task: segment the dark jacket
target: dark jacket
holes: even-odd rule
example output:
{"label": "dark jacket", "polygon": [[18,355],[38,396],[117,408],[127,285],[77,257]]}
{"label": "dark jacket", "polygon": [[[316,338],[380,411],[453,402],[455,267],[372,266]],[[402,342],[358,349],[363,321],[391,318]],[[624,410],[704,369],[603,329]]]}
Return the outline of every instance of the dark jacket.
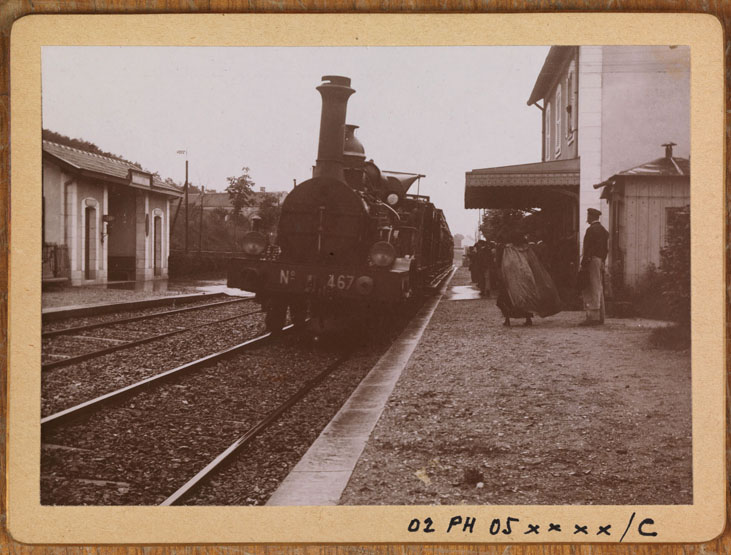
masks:
{"label": "dark jacket", "polygon": [[597,221],[591,224],[587,229],[584,238],[582,263],[586,263],[592,257],[599,257],[602,261],[606,259],[608,252],[608,242],[609,232]]}

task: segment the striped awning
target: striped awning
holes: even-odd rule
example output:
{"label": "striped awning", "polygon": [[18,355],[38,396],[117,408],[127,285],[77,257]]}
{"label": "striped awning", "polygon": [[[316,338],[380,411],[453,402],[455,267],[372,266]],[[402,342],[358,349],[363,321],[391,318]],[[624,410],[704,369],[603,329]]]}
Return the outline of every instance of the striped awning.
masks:
{"label": "striped awning", "polygon": [[465,208],[528,208],[541,206],[569,196],[578,199],[579,189],[579,158],[572,159],[479,169],[466,172],[465,195]]}

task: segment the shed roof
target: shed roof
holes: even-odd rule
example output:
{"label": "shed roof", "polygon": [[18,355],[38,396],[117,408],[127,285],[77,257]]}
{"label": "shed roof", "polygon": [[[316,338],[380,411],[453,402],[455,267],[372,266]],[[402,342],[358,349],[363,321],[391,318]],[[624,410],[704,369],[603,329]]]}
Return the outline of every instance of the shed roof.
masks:
{"label": "shed roof", "polygon": [[614,175],[645,175],[668,176],[679,176],[690,175],[690,160],[685,158],[681,158],[670,156],[656,159],[650,162],[619,172]]}
{"label": "shed roof", "polygon": [[[159,177],[135,164],[115,158],[86,151],[49,141],[43,140],[43,153],[65,164],[69,168],[81,174],[92,177],[107,178],[115,182],[129,185],[138,188],[149,189],[164,194],[178,196],[182,194],[178,188],[162,181]],[[151,176],[152,180],[152,188],[132,183],[131,170]]]}
{"label": "shed roof", "polygon": [[686,177],[690,178],[690,160],[669,155],[626,170],[621,171],[602,182],[594,185],[594,189],[604,188],[600,198],[607,198],[614,185],[630,176],[657,177]]}

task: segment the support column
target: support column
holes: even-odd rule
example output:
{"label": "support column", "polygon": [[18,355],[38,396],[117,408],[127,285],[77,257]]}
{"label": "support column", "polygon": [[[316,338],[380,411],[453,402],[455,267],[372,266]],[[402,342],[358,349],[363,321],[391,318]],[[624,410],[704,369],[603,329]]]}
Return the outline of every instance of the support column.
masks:
{"label": "support column", "polygon": [[136,281],[143,281],[149,278],[149,260],[148,237],[146,233],[146,219],[148,204],[147,192],[137,191],[135,195],[135,235]]}
{"label": "support column", "polygon": [[608,226],[608,209],[600,198],[601,190],[594,189],[594,185],[602,181],[601,171],[602,157],[602,90],[603,46],[581,46],[579,50],[579,60],[578,125],[579,129],[578,146],[580,162],[579,233],[580,249],[583,248],[583,237],[586,227],[586,215],[588,207],[602,211],[601,221],[604,226]]}
{"label": "support column", "polygon": [[166,197],[165,206],[166,204],[163,246],[164,244],[162,265],[163,269],[163,277],[168,278],[169,274],[168,267],[169,269],[168,262],[170,247],[170,199]]}
{"label": "support column", "polygon": [[67,210],[66,212],[69,216],[68,222],[69,238],[68,246],[69,250],[70,274],[72,285],[80,285],[83,281],[83,271],[81,263],[81,257],[79,225],[81,219],[79,214],[78,197],[78,183],[74,181],[67,186]]}
{"label": "support column", "polygon": [[98,271],[97,282],[107,283],[108,279],[108,241],[107,228],[108,224],[103,221],[103,217],[109,213],[109,196],[108,185],[104,183],[102,209],[98,219],[99,223],[99,235],[100,239],[103,238],[99,255]]}

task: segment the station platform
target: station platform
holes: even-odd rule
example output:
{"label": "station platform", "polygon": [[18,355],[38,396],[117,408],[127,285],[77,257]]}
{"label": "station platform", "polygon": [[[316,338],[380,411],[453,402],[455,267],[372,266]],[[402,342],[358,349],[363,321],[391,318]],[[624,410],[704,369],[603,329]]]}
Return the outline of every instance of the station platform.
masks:
{"label": "station platform", "polygon": [[140,282],[112,282],[105,284],[96,284],[84,286],[64,286],[42,291],[41,298],[42,309],[44,314],[77,309],[83,307],[124,305],[129,304],[150,302],[167,299],[171,301],[176,297],[180,297],[211,294],[223,294],[233,296],[252,296],[254,294],[226,287],[226,278],[215,280],[160,280]]}
{"label": "station platform", "polygon": [[651,348],[649,338],[652,330],[667,323],[640,319],[608,319],[604,326],[582,327],[583,312],[565,312],[543,319],[535,317],[530,327],[515,319],[513,327],[505,327],[494,297],[482,297],[470,282],[467,268],[458,268],[450,283],[427,304],[360,385],[270,499],[269,505],[316,505],[560,504],[692,504],[690,352]]}

